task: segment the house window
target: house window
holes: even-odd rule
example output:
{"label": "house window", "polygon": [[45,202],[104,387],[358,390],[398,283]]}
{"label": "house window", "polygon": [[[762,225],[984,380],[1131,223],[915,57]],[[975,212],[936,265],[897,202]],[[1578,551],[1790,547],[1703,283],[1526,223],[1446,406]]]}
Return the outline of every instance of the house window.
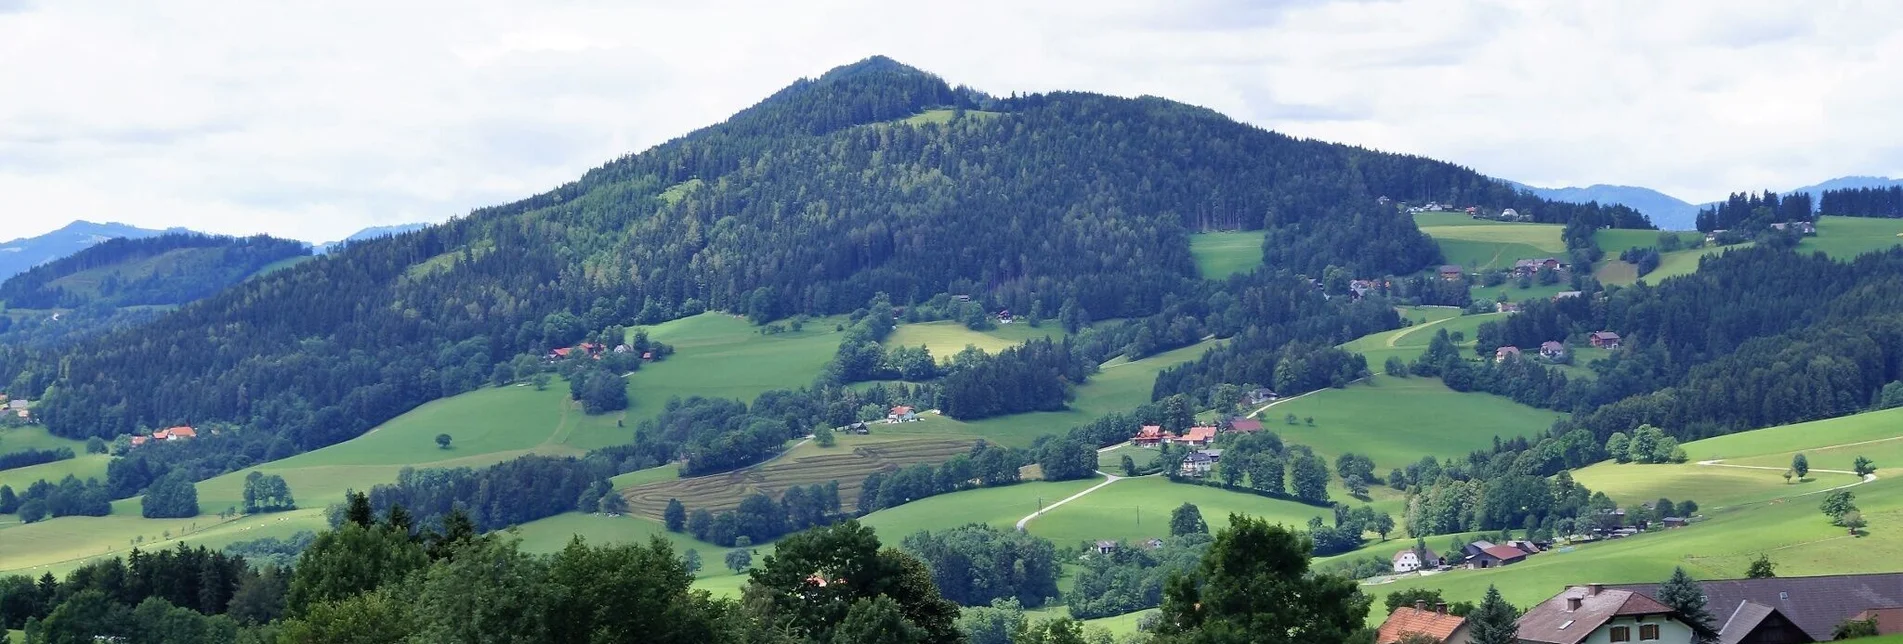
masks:
{"label": "house window", "polygon": [[1645,624],[1640,626],[1640,641],[1654,641],[1660,639],[1660,627],[1656,624]]}
{"label": "house window", "polygon": [[1631,641],[1630,627],[1624,626],[1618,626],[1610,628],[1610,642],[1626,642]]}

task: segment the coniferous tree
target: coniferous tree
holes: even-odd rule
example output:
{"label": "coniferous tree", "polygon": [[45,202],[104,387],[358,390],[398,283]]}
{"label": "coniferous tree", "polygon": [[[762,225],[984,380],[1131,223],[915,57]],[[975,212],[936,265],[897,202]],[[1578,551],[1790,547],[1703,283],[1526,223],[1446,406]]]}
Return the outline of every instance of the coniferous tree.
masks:
{"label": "coniferous tree", "polygon": [[1695,630],[1699,641],[1710,641],[1715,634],[1713,619],[1707,607],[1707,597],[1701,585],[1690,577],[1681,567],[1676,567],[1671,577],[1659,586],[1656,599],[1661,603],[1671,608],[1689,625]]}
{"label": "coniferous tree", "polygon": [[1518,644],[1516,621],[1518,617],[1518,611],[1504,600],[1496,587],[1490,585],[1482,601],[1466,618],[1470,631],[1470,641],[1474,644]]}

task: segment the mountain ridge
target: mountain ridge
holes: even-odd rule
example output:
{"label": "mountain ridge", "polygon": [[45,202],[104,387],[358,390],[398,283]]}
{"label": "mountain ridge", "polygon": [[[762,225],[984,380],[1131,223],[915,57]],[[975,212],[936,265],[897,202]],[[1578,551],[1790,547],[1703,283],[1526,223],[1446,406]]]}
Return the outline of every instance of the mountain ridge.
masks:
{"label": "mountain ridge", "polygon": [[69,256],[86,248],[112,238],[144,238],[170,233],[188,233],[193,231],[180,227],[162,229],[149,229],[116,222],[97,223],[85,220],[76,220],[60,228],[37,236],[17,238],[0,244],[0,280],[4,280],[39,265]]}

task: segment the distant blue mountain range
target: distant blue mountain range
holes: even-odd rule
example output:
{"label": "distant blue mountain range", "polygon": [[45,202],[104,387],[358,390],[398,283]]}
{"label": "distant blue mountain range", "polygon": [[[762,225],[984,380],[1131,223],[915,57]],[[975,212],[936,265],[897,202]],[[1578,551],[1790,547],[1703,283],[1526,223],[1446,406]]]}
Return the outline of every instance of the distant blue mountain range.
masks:
{"label": "distant blue mountain range", "polygon": [[430,225],[425,223],[411,223],[394,225],[369,227],[359,231],[339,241],[312,244],[314,252],[321,254],[332,252],[351,242],[393,236],[422,229]]}
{"label": "distant blue mountain range", "polygon": [[171,228],[163,230],[146,229],[120,223],[96,223],[81,220],[73,222],[62,228],[39,236],[19,238],[0,244],[0,281],[38,265],[68,256],[111,238],[146,238],[168,233],[192,232],[183,228]]}
{"label": "distant blue mountain range", "polygon": [[[1671,230],[1689,230],[1695,228],[1696,215],[1699,209],[1713,204],[1693,204],[1649,188],[1629,186],[1595,185],[1587,187],[1543,188],[1507,181],[1511,184],[1529,190],[1543,198],[1572,203],[1594,202],[1625,205],[1646,214],[1659,228]],[[1868,176],[1850,176],[1832,179],[1816,184],[1783,191],[1782,194],[1809,193],[1816,199],[1825,190],[1903,185],[1903,179]]]}

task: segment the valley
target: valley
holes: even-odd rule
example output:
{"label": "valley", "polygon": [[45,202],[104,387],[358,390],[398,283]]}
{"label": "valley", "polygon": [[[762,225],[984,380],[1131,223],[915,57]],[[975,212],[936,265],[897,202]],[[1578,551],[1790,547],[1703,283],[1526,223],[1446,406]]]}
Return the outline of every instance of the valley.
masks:
{"label": "valley", "polygon": [[[592,608],[635,597],[681,611],[645,622],[766,631],[824,623],[810,642],[925,641],[924,623],[1011,596],[1033,620],[1078,616],[1092,643],[1148,641],[1139,629],[1168,600],[1180,615],[1261,599],[1165,585],[1168,574],[1235,566],[1257,582],[1335,591],[1346,610],[1358,591],[1377,607],[1346,621],[1380,626],[1387,597],[1433,589],[1454,603],[1501,592],[1507,619],[1575,584],[1660,582],[1679,568],[1702,580],[1742,577],[1761,557],[1785,576],[1862,573],[1903,548],[1903,326],[1903,219],[1816,214],[1810,196],[1740,193],[1694,213],[1704,232],[1664,231],[1632,207],[1557,201],[1452,163],[1281,134],[1188,103],[1077,92],[993,95],[875,56],[791,84],[724,120],[600,165],[570,183],[434,225],[373,230],[315,254],[301,241],[163,234],[105,241],[0,282],[0,403],[0,587],[0,626],[61,625],[93,612],[152,622],[165,605],[241,629],[284,628],[288,642],[344,641],[364,624],[397,624],[412,641],[461,641],[418,625],[463,610],[450,596]],[[1876,216],[1890,193],[1828,191],[1821,200]],[[1352,624],[1311,639],[1365,642],[1375,635]],[[846,624],[887,633],[833,637]]]}

